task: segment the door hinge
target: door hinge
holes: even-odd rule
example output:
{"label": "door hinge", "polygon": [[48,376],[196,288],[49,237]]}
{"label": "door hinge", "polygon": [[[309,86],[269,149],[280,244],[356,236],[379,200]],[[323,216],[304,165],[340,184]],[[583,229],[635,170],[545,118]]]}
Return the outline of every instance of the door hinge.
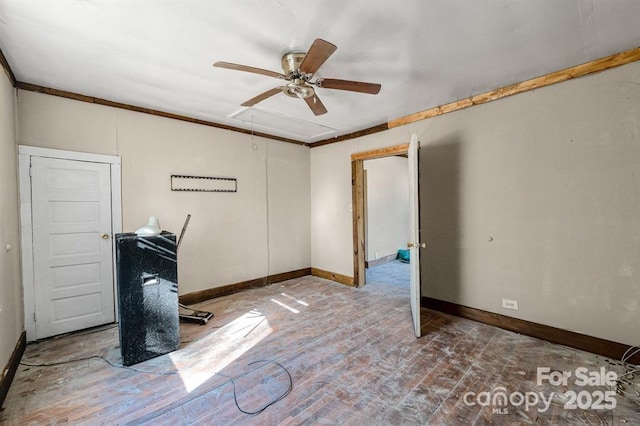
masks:
{"label": "door hinge", "polygon": [[426,248],[426,243],[418,243],[408,242],[407,245],[408,248]]}
{"label": "door hinge", "polygon": [[36,312],[34,312],[33,315],[33,321],[36,322],[37,321],[36,316]]}
{"label": "door hinge", "polygon": [[32,167],[30,163],[29,170],[29,176],[32,177]]}

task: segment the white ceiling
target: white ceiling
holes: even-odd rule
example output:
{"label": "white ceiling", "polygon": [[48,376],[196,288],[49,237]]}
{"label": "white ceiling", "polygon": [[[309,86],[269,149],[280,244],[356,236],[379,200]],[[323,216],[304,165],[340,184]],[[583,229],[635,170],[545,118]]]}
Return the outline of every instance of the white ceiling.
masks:
{"label": "white ceiling", "polygon": [[[361,0],[195,0],[191,1],[95,0],[0,0],[0,45],[18,81],[147,108],[307,142],[312,142],[361,130],[409,114],[640,46],[640,0]],[[281,72],[280,57],[290,51],[306,51],[316,37],[335,43],[338,49],[314,76],[381,83],[383,87],[378,96],[319,88],[317,93],[329,112],[316,118],[303,101],[279,94],[258,104],[255,114],[239,105],[256,95],[279,85],[281,81],[266,76],[212,67],[215,61],[227,61]]]}

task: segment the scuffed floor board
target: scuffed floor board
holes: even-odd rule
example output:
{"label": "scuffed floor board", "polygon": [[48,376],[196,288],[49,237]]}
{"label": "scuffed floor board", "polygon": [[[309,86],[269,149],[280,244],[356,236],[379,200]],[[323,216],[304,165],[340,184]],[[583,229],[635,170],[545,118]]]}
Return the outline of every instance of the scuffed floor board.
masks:
{"label": "scuffed floor board", "polygon": [[[423,308],[423,339],[413,337],[408,286],[383,284],[372,280],[362,289],[355,289],[320,278],[307,276],[210,300],[195,306],[216,314],[205,326],[181,323],[181,348],[177,351],[133,366],[138,369],[160,373],[156,375],[111,366],[98,358],[52,367],[19,367],[0,418],[0,422],[47,424],[64,422],[94,424],[214,424],[426,424],[516,423],[529,422],[576,424],[602,422],[640,422],[639,405],[618,395],[616,409],[610,412],[562,409],[561,400],[556,398],[547,412],[510,406],[506,413],[494,413],[491,407],[464,404],[466,392],[492,391],[502,385],[510,392],[558,392],[560,388],[536,385],[536,368],[547,366],[554,370],[611,368],[602,357]],[[89,334],[79,333],[28,345],[23,362],[46,363],[95,355],[120,364],[117,327]],[[255,417],[242,413],[237,409],[229,376],[235,378],[238,403],[246,410],[258,409],[287,389],[287,375],[271,362],[257,370],[254,361],[276,361],[290,372],[294,384],[290,394]]]}

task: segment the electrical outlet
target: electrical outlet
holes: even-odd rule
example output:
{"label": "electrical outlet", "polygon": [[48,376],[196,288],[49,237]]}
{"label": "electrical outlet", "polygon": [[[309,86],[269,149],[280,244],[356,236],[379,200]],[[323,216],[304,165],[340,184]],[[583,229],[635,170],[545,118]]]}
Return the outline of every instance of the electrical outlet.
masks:
{"label": "electrical outlet", "polygon": [[518,310],[518,301],[514,300],[502,299],[502,307],[508,309]]}

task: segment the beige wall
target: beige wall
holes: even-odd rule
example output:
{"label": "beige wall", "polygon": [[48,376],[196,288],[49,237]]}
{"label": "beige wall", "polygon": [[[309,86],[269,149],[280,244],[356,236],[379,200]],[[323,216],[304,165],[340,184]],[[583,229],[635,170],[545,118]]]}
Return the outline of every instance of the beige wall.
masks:
{"label": "beige wall", "polygon": [[[194,124],[20,90],[18,94],[19,115],[18,140],[20,144],[122,156],[122,182],[123,230],[132,231],[145,224],[150,215],[157,215],[163,229],[179,234],[187,213],[193,215],[179,252],[179,293],[183,294],[310,266],[309,209],[309,148]],[[170,174],[230,177],[238,179],[238,193],[218,193],[174,192],[170,190]]]}
{"label": "beige wall", "polygon": [[[616,69],[540,89],[344,143],[311,149],[312,225],[312,266],[352,276],[350,153],[409,141],[410,131],[417,130],[422,147],[420,157],[421,228],[428,248],[422,252],[422,295],[629,344],[640,342],[640,110],[640,63],[633,63]],[[519,311],[502,309],[501,298],[519,300]],[[328,249],[324,243],[334,241]]]}
{"label": "beige wall", "polygon": [[365,137],[311,149],[311,261],[313,267],[353,277],[352,224],[351,154],[382,147],[409,143],[412,129],[403,127]]}
{"label": "beige wall", "polygon": [[409,239],[409,198],[408,175],[408,161],[406,157],[394,156],[364,161],[364,167],[367,177],[367,197],[366,224],[367,228],[366,239],[367,256],[366,260],[370,261],[386,256],[397,254],[398,249],[405,248]]}
{"label": "beige wall", "polygon": [[[121,155],[123,163],[123,209],[125,230],[134,230],[151,214],[159,215],[164,228],[178,233],[187,212],[194,216],[180,253],[180,293],[184,293],[308,266],[352,276],[351,153],[408,142],[412,131],[417,130],[422,143],[421,168],[422,227],[428,247],[423,254],[423,295],[630,344],[640,341],[640,295],[638,277],[640,270],[640,63],[633,64],[362,138],[309,150],[302,147],[161,118],[23,91],[18,92],[18,143],[53,148]],[[239,194],[193,194],[169,192],[168,176],[173,173],[231,176],[239,178]],[[0,328],[14,342],[22,327],[18,308],[9,308],[15,327]],[[5,285],[4,271],[0,303],[19,297],[19,289]],[[5,80],[2,89],[3,108],[10,108],[13,91]],[[500,305],[502,297],[520,301],[519,311],[506,311]],[[0,187],[4,203],[15,197],[15,185]],[[3,124],[2,150],[13,137],[11,125]],[[11,144],[12,174],[15,183],[15,147]]]}
{"label": "beige wall", "polygon": [[[15,126],[15,91],[4,72],[0,71],[0,202],[2,206],[0,210],[0,368],[4,369],[15,347],[21,333],[24,329],[23,318],[23,309],[19,263],[20,259],[17,178],[17,164]],[[7,251],[7,244],[12,247]]]}

